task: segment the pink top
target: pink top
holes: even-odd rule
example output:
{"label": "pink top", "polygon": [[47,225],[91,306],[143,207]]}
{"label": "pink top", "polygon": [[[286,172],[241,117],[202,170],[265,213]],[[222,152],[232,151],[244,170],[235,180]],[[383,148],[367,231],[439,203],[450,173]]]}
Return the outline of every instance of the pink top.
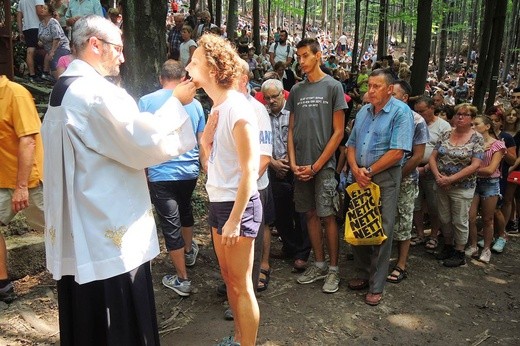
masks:
{"label": "pink top", "polygon": [[[501,140],[495,140],[488,149],[486,149],[484,153],[484,157],[481,163],[480,168],[488,167],[491,162],[493,155],[497,152],[501,151],[505,154],[506,148],[504,142]],[[484,178],[499,178],[501,175],[500,168],[500,164],[499,164],[493,173],[488,177],[481,177]],[[480,178],[478,174],[476,175]]]}
{"label": "pink top", "polygon": [[68,54],[70,55],[66,55],[59,58],[57,65],[57,67],[61,67],[65,69],[66,69],[72,60],[74,59],[72,54]]}

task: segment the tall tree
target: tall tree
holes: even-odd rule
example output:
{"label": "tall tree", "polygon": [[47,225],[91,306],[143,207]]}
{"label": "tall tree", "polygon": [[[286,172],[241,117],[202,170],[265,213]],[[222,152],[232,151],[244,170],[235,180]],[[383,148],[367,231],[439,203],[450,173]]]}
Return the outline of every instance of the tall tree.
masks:
{"label": "tall tree", "polygon": [[215,12],[214,23],[219,27],[221,27],[222,13],[222,0],[215,0]]}
{"label": "tall tree", "polygon": [[448,36],[447,33],[448,19],[449,17],[447,12],[450,7],[448,3],[451,0],[443,0],[443,5],[444,3],[442,14],[441,26],[440,30],[439,49],[439,57],[438,64],[437,79],[440,80],[443,78],[445,70],[445,65],[447,53],[447,40]]}
{"label": "tall tree", "polygon": [[489,108],[494,105],[496,95],[499,70],[501,59],[502,46],[504,34],[505,21],[507,8],[507,0],[496,0],[496,6],[491,37],[491,42],[489,51],[488,57],[492,63],[492,67],[490,75],[487,80],[489,80],[488,95],[485,109]]}
{"label": "tall tree", "polygon": [[253,0],[252,4],[253,6],[253,42],[255,48],[256,46],[256,54],[260,54],[261,50],[260,39],[260,0]]}
{"label": "tall tree", "polygon": [[238,23],[238,0],[229,0],[228,8],[227,23],[226,31],[227,33],[227,38],[232,42],[234,42],[236,34],[236,30]]}
{"label": "tall tree", "polygon": [[472,103],[481,111],[483,107],[484,100],[486,93],[489,89],[489,95],[488,100],[494,101],[494,97],[496,92],[496,83],[498,68],[500,61],[500,56],[505,19],[505,15],[507,7],[507,0],[485,0],[484,22],[480,45],[479,56],[479,61],[481,62],[478,66],[475,82],[475,91]]}
{"label": "tall tree", "polygon": [[388,24],[387,20],[388,16],[388,0],[379,0],[380,3],[379,14],[378,41],[377,50],[377,58],[380,59],[386,54],[387,48],[388,28]]}
{"label": "tall tree", "polygon": [[519,6],[519,0],[513,0],[513,4],[512,8],[511,19],[509,26],[512,30],[509,32],[505,46],[505,54],[504,67],[503,72],[501,78],[502,82],[506,82],[508,74],[509,74],[512,56],[515,53],[518,57],[518,52],[514,49],[518,47],[516,47],[515,43],[520,19]]}
{"label": "tall tree", "polygon": [[358,58],[358,52],[360,56],[361,54],[362,53],[358,51],[359,43],[359,32],[360,20],[361,4],[361,0],[355,0],[355,17],[354,40],[352,50],[352,65],[353,65],[357,64]]}
{"label": "tall tree", "polygon": [[134,97],[137,98],[143,95],[151,92],[159,88],[157,78],[161,67],[166,58],[165,22],[167,11],[167,5],[164,1],[146,0],[127,0],[122,2],[125,19],[123,22],[125,63],[122,69],[122,75],[125,89]]}
{"label": "tall tree", "polygon": [[306,32],[306,26],[308,10],[308,0],[304,0],[304,9],[302,25],[303,26],[302,31],[302,39],[305,38]]}
{"label": "tall tree", "polygon": [[432,0],[419,0],[417,7],[417,29],[415,41],[414,58],[412,68],[411,83],[413,96],[422,95],[424,92],[427,75],[430,52],[431,33],[432,23]]}

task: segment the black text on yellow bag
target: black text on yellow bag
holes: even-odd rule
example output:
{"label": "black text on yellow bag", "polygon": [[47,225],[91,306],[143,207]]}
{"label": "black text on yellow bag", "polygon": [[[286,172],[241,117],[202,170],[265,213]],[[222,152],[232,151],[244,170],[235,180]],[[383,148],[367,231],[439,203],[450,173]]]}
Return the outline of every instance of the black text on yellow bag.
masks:
{"label": "black text on yellow bag", "polygon": [[356,183],[345,188],[351,199],[346,213],[345,226],[345,241],[350,244],[355,245],[380,245],[387,237],[384,232],[382,225],[380,193],[380,189],[378,185],[371,183],[363,189]]}

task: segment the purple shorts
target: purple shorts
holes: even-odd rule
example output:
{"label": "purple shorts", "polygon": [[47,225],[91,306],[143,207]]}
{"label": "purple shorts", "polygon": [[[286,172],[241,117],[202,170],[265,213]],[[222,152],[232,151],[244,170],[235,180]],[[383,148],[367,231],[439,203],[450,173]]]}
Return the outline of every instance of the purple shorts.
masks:
{"label": "purple shorts", "polygon": [[[259,229],[262,222],[263,213],[261,201],[257,192],[249,200],[241,220],[240,231],[240,237],[256,238]],[[216,228],[219,235],[222,235],[222,228],[228,219],[234,204],[234,200],[229,202],[210,202],[209,207],[209,212],[208,221],[211,227]]]}

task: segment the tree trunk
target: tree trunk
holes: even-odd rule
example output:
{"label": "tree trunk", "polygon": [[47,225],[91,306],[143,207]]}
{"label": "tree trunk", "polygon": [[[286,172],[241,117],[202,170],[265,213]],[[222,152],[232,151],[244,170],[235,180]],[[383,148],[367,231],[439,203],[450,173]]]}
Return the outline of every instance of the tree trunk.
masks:
{"label": "tree trunk", "polygon": [[493,64],[492,70],[489,79],[489,90],[488,97],[486,101],[486,109],[494,105],[496,94],[501,55],[506,15],[507,7],[507,0],[496,0],[496,7],[491,38],[491,41],[488,58]]}
{"label": "tree trunk", "polygon": [[425,88],[425,84],[427,76],[430,51],[429,51],[431,39],[432,17],[432,0],[419,0],[417,7],[417,29],[415,41],[414,60],[412,67],[411,83],[412,91],[412,96],[423,95]]}
{"label": "tree trunk", "polygon": [[475,50],[474,39],[476,36],[476,20],[478,8],[478,0],[472,0],[471,8],[473,9],[470,21],[470,29],[468,37],[468,48],[466,65],[466,69],[467,71],[470,65],[471,55],[471,51]]}
{"label": "tree trunk", "polygon": [[305,38],[306,30],[306,25],[308,10],[308,0],[304,0],[304,8],[302,24],[303,25],[302,32],[302,39]]}
{"label": "tree trunk", "polygon": [[485,0],[484,23],[482,27],[479,54],[479,63],[478,65],[474,88],[474,96],[472,102],[479,110],[482,110],[485,95],[488,88],[492,69],[492,60],[488,60],[490,54],[491,44],[490,40],[493,27],[493,20],[497,3],[497,0]]}
{"label": "tree trunk", "polygon": [[215,21],[213,8],[213,4],[212,0],[207,0],[207,9],[210,13],[212,18],[213,18],[213,22]]}
{"label": "tree trunk", "polygon": [[387,26],[388,2],[387,0],[379,0],[380,5],[379,12],[378,40],[377,51],[377,59],[380,60],[386,54],[387,48],[387,35],[388,31]]}
{"label": "tree trunk", "polygon": [[198,0],[191,0],[189,1],[190,5],[189,8],[195,10],[196,10],[198,2]]}
{"label": "tree trunk", "polygon": [[271,1],[273,0],[268,0],[267,3],[267,48],[269,48],[269,39],[271,35]]}
{"label": "tree trunk", "polygon": [[[410,64],[411,62],[412,49],[413,37],[414,34],[413,29],[414,28],[413,25],[408,25],[408,29],[407,48],[407,53],[406,51],[407,57],[407,63]],[[409,4],[411,13],[415,9],[414,4],[414,0],[410,0],[410,4]]]}
{"label": "tree trunk", "polygon": [[337,1],[332,0],[331,13],[332,14],[330,18],[331,18],[331,38],[333,42],[336,40],[337,26],[337,15],[338,17],[337,10]]}
{"label": "tree trunk", "polygon": [[[369,1],[366,1],[365,4],[364,23],[364,25],[362,37],[360,53],[360,58],[363,54],[364,55],[366,41],[366,37],[368,22],[368,15],[369,5]],[[359,61],[361,60],[359,59],[358,59]]]}
{"label": "tree trunk", "polygon": [[[441,22],[440,35],[439,49],[438,70],[437,77],[439,81],[443,78],[445,70],[446,70],[445,65],[447,53],[447,36],[448,15],[444,14]],[[449,0],[443,0],[444,6],[447,6]]]}
{"label": "tree trunk", "polygon": [[157,77],[159,74],[161,66],[166,59],[166,37],[165,24],[167,8],[163,2],[151,0],[127,0],[122,3],[125,19],[123,22],[124,40],[125,50],[124,48],[125,63],[122,68],[122,76],[125,89],[136,99],[160,88]]}
{"label": "tree trunk", "polygon": [[258,0],[254,0],[252,1],[253,9],[252,8],[253,16],[253,43],[256,50],[256,54],[260,54],[261,53],[260,36],[260,1]]}
{"label": "tree trunk", "polygon": [[352,50],[352,66],[356,65],[358,60],[359,38],[360,17],[361,5],[361,0],[355,0],[355,23],[354,40]]}
{"label": "tree trunk", "polygon": [[223,7],[222,0],[215,0],[215,13],[214,22],[219,28],[221,27],[222,17],[222,9]]}
{"label": "tree trunk", "polygon": [[[327,0],[322,0],[322,13],[321,22],[322,22],[321,26],[325,33],[327,33],[328,26],[327,15]],[[331,0],[333,1],[335,0]]]}
{"label": "tree trunk", "polygon": [[508,38],[505,45],[505,57],[504,68],[503,73],[501,77],[502,82],[506,82],[507,76],[509,74],[512,56],[514,54],[518,55],[518,53],[514,48],[516,39],[515,39],[518,32],[518,22],[520,19],[519,10],[518,5],[519,7],[519,0],[513,0],[513,10],[511,14],[511,20],[509,26],[512,30],[508,33]]}
{"label": "tree trunk", "polygon": [[227,19],[227,28],[226,26],[227,37],[229,41],[234,42],[235,40],[236,30],[238,23],[238,0],[229,0],[228,14]]}

